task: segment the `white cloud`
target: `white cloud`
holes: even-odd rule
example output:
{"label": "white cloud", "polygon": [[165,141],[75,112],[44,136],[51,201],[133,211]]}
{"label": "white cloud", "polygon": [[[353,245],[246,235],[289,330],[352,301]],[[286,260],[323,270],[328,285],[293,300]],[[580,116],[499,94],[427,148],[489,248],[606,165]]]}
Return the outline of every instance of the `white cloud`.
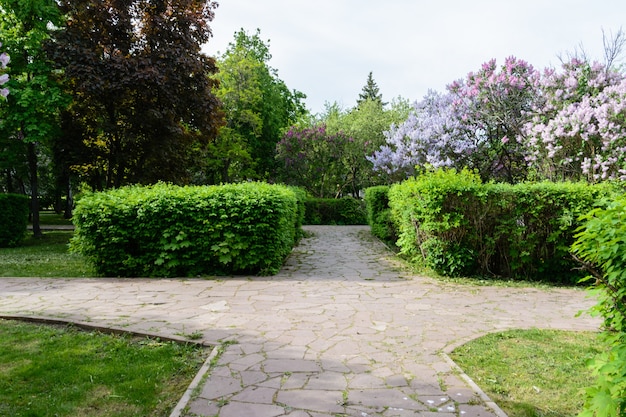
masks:
{"label": "white cloud", "polygon": [[430,88],[441,90],[449,83],[480,67],[483,62],[495,57],[500,62],[511,55],[524,59],[538,68],[558,64],[557,55],[572,51],[582,43],[592,57],[602,58],[602,29],[618,31],[626,11],[626,4],[621,0],[550,0],[528,0],[524,2],[503,0],[440,0],[436,1],[388,0],[384,1],[358,0],[263,0],[222,0],[212,25],[214,37],[205,50],[209,55],[225,51],[235,32],[241,28],[253,33],[258,27],[264,40],[270,39],[271,64],[290,88],[300,90],[308,96],[307,105],[314,112],[322,111],[324,102],[338,102],[346,107],[353,106],[371,70],[386,101],[400,95],[411,100],[419,100]]}

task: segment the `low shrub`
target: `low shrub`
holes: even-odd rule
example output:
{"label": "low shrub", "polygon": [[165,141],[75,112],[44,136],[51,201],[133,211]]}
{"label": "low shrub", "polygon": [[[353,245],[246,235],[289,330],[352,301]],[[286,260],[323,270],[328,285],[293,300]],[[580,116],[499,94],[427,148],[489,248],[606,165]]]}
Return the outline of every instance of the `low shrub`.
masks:
{"label": "low shrub", "polygon": [[306,209],[305,220],[305,224],[314,225],[367,225],[365,207],[363,201],[350,197],[338,198],[340,199],[324,198],[308,198],[305,203]]}
{"label": "low shrub", "polygon": [[395,243],[398,237],[396,230],[391,217],[391,211],[389,205],[389,186],[374,186],[366,189],[364,197],[366,208],[366,213],[367,221],[371,228],[371,233],[375,236],[387,243]]}
{"label": "low shrub", "polygon": [[73,218],[77,230],[71,244],[72,249],[86,256],[94,265],[99,274],[107,276],[177,276],[222,275],[245,273],[272,274],[277,272],[297,240],[298,210],[296,193],[286,187],[259,183],[246,183],[204,187],[180,187],[162,184],[147,187],[133,186],[85,196],[78,201]]}
{"label": "low shrub", "polygon": [[545,280],[561,283],[576,283],[582,275],[574,271],[575,265],[568,250],[574,239],[574,232],[580,224],[578,218],[616,192],[612,185],[591,185],[583,183],[539,183],[511,185],[507,184],[482,184],[478,176],[468,171],[441,170],[419,176],[392,187],[389,192],[392,218],[399,231],[398,244],[402,253],[419,266],[430,268],[443,275],[451,276],[468,275],[496,276],[517,279]]}
{"label": "low shrub", "polygon": [[27,229],[29,210],[29,199],[27,196],[18,194],[0,194],[0,247],[10,247],[17,246],[23,239]]}
{"label": "low shrub", "polygon": [[304,236],[302,226],[305,222],[306,214],[306,202],[308,198],[308,192],[302,188],[294,186],[287,186],[288,189],[293,192],[296,198],[297,205],[296,220],[295,228],[296,230],[296,244]]}
{"label": "low shrub", "polygon": [[575,242],[572,246],[572,251],[589,275],[583,281],[592,283],[590,289],[599,302],[591,309],[591,314],[603,317],[603,326],[602,339],[607,348],[589,363],[596,377],[596,383],[586,390],[584,409],[579,417],[610,416],[626,416],[626,255],[626,197],[622,196],[604,208],[598,208],[583,216],[584,223],[578,230]]}
{"label": "low shrub", "polygon": [[392,218],[398,229],[399,238],[397,243],[402,254],[419,266],[430,268],[443,275],[455,276],[469,274],[475,270],[476,256],[473,237],[469,232],[477,226],[470,223],[474,220],[465,213],[480,213],[481,183],[479,176],[467,170],[459,172],[452,170],[439,170],[432,173],[422,175],[390,187],[389,198]]}

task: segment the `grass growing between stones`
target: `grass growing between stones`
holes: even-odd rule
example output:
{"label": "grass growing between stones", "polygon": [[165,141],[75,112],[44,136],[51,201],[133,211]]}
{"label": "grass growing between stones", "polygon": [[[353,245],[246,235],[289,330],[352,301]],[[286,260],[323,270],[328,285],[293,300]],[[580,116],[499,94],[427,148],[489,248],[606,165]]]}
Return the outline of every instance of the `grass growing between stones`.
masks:
{"label": "grass growing between stones", "polygon": [[0,415],[16,417],[36,416],[113,417],[168,416],[185,391],[209,352],[196,345],[183,345],[175,343],[81,331],[77,329],[0,320]]}
{"label": "grass growing between stones", "polygon": [[510,417],[569,417],[577,415],[582,409],[584,389],[593,384],[594,379],[587,367],[587,361],[596,355],[602,348],[595,332],[571,332],[533,329],[535,330],[515,330],[490,334],[470,342],[454,350],[450,356],[477,385]]}
{"label": "grass growing between stones", "polygon": [[0,277],[95,277],[95,272],[83,256],[69,252],[68,243],[74,232],[70,231],[45,231],[43,238],[35,239],[30,232],[18,248],[0,248]]}

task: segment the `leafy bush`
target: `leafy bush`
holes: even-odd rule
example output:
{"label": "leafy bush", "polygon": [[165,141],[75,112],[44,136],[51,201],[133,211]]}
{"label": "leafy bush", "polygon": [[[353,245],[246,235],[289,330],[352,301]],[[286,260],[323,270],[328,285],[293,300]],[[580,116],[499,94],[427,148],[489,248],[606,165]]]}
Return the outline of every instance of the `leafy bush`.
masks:
{"label": "leafy bush", "polygon": [[268,274],[276,273],[291,250],[297,237],[296,229],[298,222],[296,194],[287,187],[257,183],[206,187],[180,187],[164,184],[147,187],[133,186],[85,196],[78,203],[74,213],[76,232],[71,244],[72,249],[88,257],[99,274],[110,276],[191,276],[213,274],[253,273]]}
{"label": "leafy bush", "polygon": [[583,266],[591,274],[584,280],[593,283],[591,287],[593,293],[599,301],[592,309],[592,314],[603,317],[603,331],[602,338],[608,348],[591,362],[591,367],[597,377],[596,384],[587,389],[584,410],[579,416],[583,417],[620,416],[626,415],[626,236],[626,197],[622,197],[602,209],[598,208],[583,216],[584,224],[579,230],[572,248],[574,255],[578,257]]}
{"label": "leafy bush", "polygon": [[318,225],[360,225],[367,224],[364,203],[360,200],[350,197],[339,198],[341,199],[323,198],[308,198],[305,203],[306,209],[305,224]]}
{"label": "leafy bush", "polygon": [[295,226],[296,230],[296,243],[303,237],[303,233],[302,226],[305,222],[306,214],[306,201],[308,198],[308,194],[306,190],[302,188],[294,186],[288,186],[287,188],[294,193],[297,201],[297,207],[296,222]]}
{"label": "leafy bush", "polygon": [[366,189],[364,199],[366,206],[367,221],[371,228],[372,234],[387,243],[395,242],[397,239],[397,235],[395,227],[391,219],[389,204],[389,186],[374,186]]}
{"label": "leafy bush", "polygon": [[29,209],[29,199],[26,195],[12,194],[0,194],[0,247],[10,247],[18,245],[23,238],[27,229]]}
{"label": "leafy bush", "polygon": [[390,203],[393,221],[398,225],[400,251],[418,265],[432,269],[443,275],[493,275],[516,279],[540,279],[555,282],[576,283],[581,276],[571,270],[576,266],[569,255],[575,229],[579,226],[578,218],[615,191],[611,185],[590,185],[583,183],[542,183],[509,185],[492,183],[482,184],[477,175],[468,171],[440,170],[433,173],[425,174],[392,187],[390,191]]}
{"label": "leafy bush", "polygon": [[481,182],[478,176],[467,170],[459,172],[452,170],[440,170],[413,178],[391,188],[389,194],[392,217],[398,228],[400,252],[418,265],[433,269],[441,274],[454,276],[469,273],[474,269],[473,244],[469,241],[472,235],[467,233],[471,229],[470,218],[466,213],[480,213],[476,199],[481,188]]}

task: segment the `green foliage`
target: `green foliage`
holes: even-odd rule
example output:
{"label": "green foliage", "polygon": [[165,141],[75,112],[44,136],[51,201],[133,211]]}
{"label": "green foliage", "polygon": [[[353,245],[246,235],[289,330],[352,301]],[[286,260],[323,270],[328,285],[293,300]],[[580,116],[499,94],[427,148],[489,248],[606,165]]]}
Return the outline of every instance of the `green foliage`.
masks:
{"label": "green foliage", "polygon": [[260,183],[250,183],[203,187],[179,187],[160,183],[149,187],[132,186],[85,196],[78,202],[73,219],[76,226],[76,233],[71,247],[90,259],[99,274],[110,276],[175,276],[220,275],[238,273],[272,274],[277,272],[294,245],[297,237],[298,210],[296,194],[287,187]]}
{"label": "green foliage", "polygon": [[472,248],[468,241],[467,230],[471,227],[469,218],[464,215],[466,211],[477,212],[475,199],[482,184],[479,177],[466,169],[457,173],[455,170],[439,170],[435,172],[423,175],[391,187],[389,197],[393,220],[398,228],[399,238],[397,243],[401,253],[420,266],[431,268],[442,274],[455,276],[468,273],[474,266],[460,263],[467,260],[466,251]]}
{"label": "green foliage", "polygon": [[297,211],[295,229],[296,227],[296,243],[303,237],[303,233],[302,226],[305,222],[306,214],[306,202],[309,197],[307,193],[303,188],[292,186],[286,187],[295,194],[297,202]]}
{"label": "green foliage", "polygon": [[371,228],[372,234],[387,243],[395,242],[397,239],[396,230],[391,219],[391,214],[389,206],[389,186],[375,186],[375,187],[366,188],[364,198],[366,209],[367,221]]}
{"label": "green foliage", "polygon": [[[9,165],[8,172],[21,170],[24,165],[28,166],[29,187],[33,217],[33,233],[37,236],[41,235],[38,220],[39,188],[38,169],[40,153],[45,153],[53,139],[59,135],[59,114],[69,103],[70,99],[64,91],[58,75],[50,64],[45,54],[43,46],[50,36],[51,28],[60,26],[64,20],[54,0],[0,0],[0,38],[11,57],[8,104],[0,108],[0,135],[6,144],[2,148],[7,155],[5,164]],[[12,188],[10,177],[7,181],[7,189]],[[18,145],[10,141],[23,143]]]}
{"label": "green foliage", "polygon": [[29,201],[28,196],[16,194],[0,194],[0,247],[9,247],[18,245],[22,240],[26,232],[27,228],[29,209]]}
{"label": "green foliage", "polygon": [[579,228],[572,249],[590,275],[584,280],[594,282],[590,289],[599,302],[591,309],[592,314],[603,317],[604,331],[602,337],[607,349],[591,362],[591,367],[597,377],[595,385],[586,391],[585,408],[580,417],[602,417],[626,415],[626,249],[626,198],[622,196],[604,208],[598,208],[583,216],[584,225]]}
{"label": "green foliage", "polygon": [[366,85],[362,88],[362,92],[359,93],[359,97],[357,101],[357,105],[361,105],[363,103],[367,101],[373,101],[377,103],[381,107],[387,104],[382,101],[382,95],[377,84],[373,78],[373,73],[370,71],[367,78]]}
{"label": "green foliage", "polygon": [[410,106],[408,101],[401,98],[394,99],[389,108],[385,108],[380,97],[376,99],[367,99],[359,102],[358,106],[347,111],[342,111],[336,106],[330,107],[325,117],[328,131],[330,133],[343,133],[352,139],[345,144],[342,154],[342,171],[341,179],[338,183],[344,193],[351,193],[354,197],[358,196],[360,191],[368,187],[381,184],[387,178],[381,178],[381,175],[373,170],[373,164],[369,159],[385,142],[385,132],[389,130],[392,125],[402,123],[408,116]]}
{"label": "green foliage", "polygon": [[302,120],[285,132],[282,139],[276,146],[276,158],[279,163],[278,178],[284,182],[306,188],[313,195],[321,198],[348,194],[358,199],[362,191],[368,187],[380,184],[387,179],[373,172],[373,163],[367,159],[385,142],[385,132],[393,123],[399,123],[407,117],[409,109],[408,102],[401,99],[393,100],[390,109],[385,109],[380,102],[368,99],[362,102],[355,108],[345,111],[336,104],[328,104],[324,114],[306,121]]}
{"label": "green foliage", "polygon": [[278,76],[277,70],[269,66],[271,55],[269,49],[269,41],[262,41],[259,28],[252,36],[242,29],[235,33],[234,42],[230,43],[228,49],[220,58],[218,63],[220,70],[216,77],[220,84],[215,93],[221,102],[226,115],[226,126],[220,129],[217,139],[208,149],[207,180],[212,183],[239,181],[246,179],[267,179],[276,169],[275,149],[284,129],[295,122],[299,116],[306,112],[303,102],[305,95],[295,90],[290,90]]}
{"label": "green foliage", "polygon": [[580,274],[571,270],[576,266],[569,255],[569,248],[574,239],[574,231],[579,226],[578,218],[616,191],[610,184],[592,186],[584,183],[525,183],[514,185],[489,183],[483,185],[477,175],[468,171],[439,171],[422,175],[390,188],[390,201],[393,222],[398,228],[399,238],[397,243],[402,253],[419,266],[430,268],[443,275],[488,275],[519,279],[544,280],[570,284],[578,281]]}
{"label": "green foliage", "polygon": [[324,198],[313,198],[307,199],[305,203],[306,209],[305,224],[318,225],[361,225],[366,224],[366,215],[363,201],[350,197],[345,197],[340,199]]}

